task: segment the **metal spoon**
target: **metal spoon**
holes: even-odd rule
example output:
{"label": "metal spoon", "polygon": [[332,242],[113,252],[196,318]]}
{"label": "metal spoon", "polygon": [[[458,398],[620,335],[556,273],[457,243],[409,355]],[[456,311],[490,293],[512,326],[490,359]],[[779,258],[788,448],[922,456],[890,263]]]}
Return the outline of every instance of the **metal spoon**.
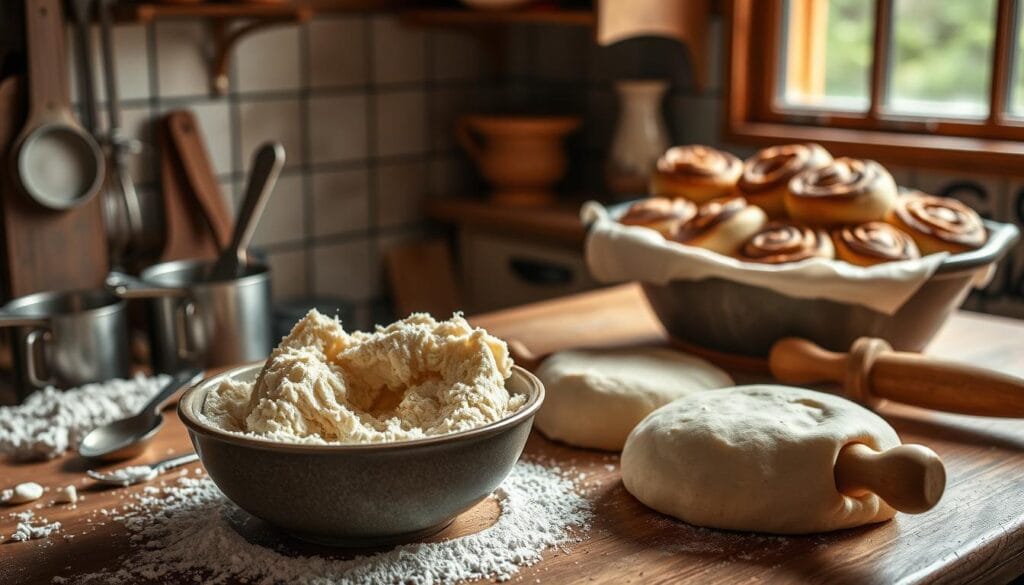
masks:
{"label": "metal spoon", "polygon": [[85,436],[79,447],[79,454],[84,458],[111,461],[128,459],[141,453],[163,424],[162,408],[179,389],[199,381],[203,374],[202,369],[190,369],[175,374],[169,383],[158,392],[142,409],[137,415],[109,423],[93,430]]}
{"label": "metal spoon", "polygon": [[253,165],[245,197],[240,208],[230,243],[221,253],[209,276],[209,280],[230,280],[240,276],[247,262],[246,252],[251,239],[285,161],[285,150],[279,142],[271,142],[260,146],[253,158]]}
{"label": "metal spoon", "polygon": [[125,467],[105,472],[100,472],[93,470],[88,470],[87,475],[98,482],[107,485],[128,486],[152,480],[156,476],[168,470],[188,464],[199,459],[196,453],[189,454],[173,457],[151,465],[142,465]]}

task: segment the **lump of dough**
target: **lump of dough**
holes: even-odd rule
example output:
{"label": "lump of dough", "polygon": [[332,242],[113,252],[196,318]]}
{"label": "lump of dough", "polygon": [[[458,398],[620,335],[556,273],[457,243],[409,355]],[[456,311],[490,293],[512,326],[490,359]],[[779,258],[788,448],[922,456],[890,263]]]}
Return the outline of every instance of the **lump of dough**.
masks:
{"label": "lump of dough", "polygon": [[621,450],[630,432],[641,420],[658,407],[697,391],[732,386],[734,382],[724,371],[699,358],[666,348],[654,347],[566,351],[553,354],[543,361],[536,373],[545,386],[546,394],[545,401],[535,419],[535,427],[549,438],[577,446],[615,451]]}
{"label": "lump of dough", "polygon": [[896,512],[873,493],[851,498],[835,488],[834,465],[839,451],[849,443],[863,443],[876,450],[887,450],[901,444],[897,434],[883,419],[853,402],[828,394],[784,386],[752,385],[690,395],[654,411],[631,432],[621,456],[621,474],[626,489],[648,507],[695,525],[724,529],[789,534],[822,532],[889,520]]}
{"label": "lump of dough", "polygon": [[467,430],[505,418],[525,404],[525,395],[510,395],[504,386],[513,366],[505,344],[481,329],[471,327],[460,315],[440,322],[425,314],[417,314],[372,332],[345,332],[340,323],[313,310],[303,318],[273,351],[254,384],[227,380],[208,394],[202,413],[215,425],[226,430],[254,434],[268,439],[289,442],[367,443],[406,440]]}

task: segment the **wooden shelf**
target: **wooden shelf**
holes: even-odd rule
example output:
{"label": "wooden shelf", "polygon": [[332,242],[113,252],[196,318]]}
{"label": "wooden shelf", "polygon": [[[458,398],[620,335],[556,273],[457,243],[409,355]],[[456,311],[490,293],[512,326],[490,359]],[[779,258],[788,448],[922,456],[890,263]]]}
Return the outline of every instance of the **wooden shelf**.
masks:
{"label": "wooden shelf", "polygon": [[596,25],[596,15],[592,10],[582,9],[555,9],[491,10],[454,9],[420,9],[401,11],[400,16],[406,23],[424,26],[470,26],[516,24],[545,24],[588,27]]}
{"label": "wooden shelf", "polygon": [[158,2],[125,2],[118,5],[117,18],[122,22],[147,23],[162,19],[309,19],[314,13],[355,12],[393,10],[410,6],[410,0],[299,0],[284,2],[246,2],[230,1]]}

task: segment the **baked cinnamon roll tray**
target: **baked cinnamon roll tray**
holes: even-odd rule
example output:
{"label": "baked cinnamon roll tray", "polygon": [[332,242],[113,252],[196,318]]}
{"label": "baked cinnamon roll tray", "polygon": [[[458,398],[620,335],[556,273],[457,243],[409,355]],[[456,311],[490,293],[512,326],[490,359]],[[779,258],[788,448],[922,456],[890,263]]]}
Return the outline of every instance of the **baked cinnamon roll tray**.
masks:
{"label": "baked cinnamon roll tray", "polygon": [[[1001,259],[1016,242],[1020,234],[1014,225],[983,220],[989,237],[984,245],[976,249],[947,256],[932,274],[894,314],[885,314],[861,305],[822,299],[794,298],[763,287],[753,286],[725,278],[708,278],[700,280],[672,280],[664,284],[642,283],[643,290],[652,308],[671,337],[686,344],[713,351],[742,356],[766,356],[774,342],[782,337],[795,336],[807,338],[831,350],[845,350],[860,336],[882,337],[899,350],[916,351],[924,348],[955,309],[962,303],[979,275]],[[618,220],[636,201],[628,201],[607,208],[610,218]]]}

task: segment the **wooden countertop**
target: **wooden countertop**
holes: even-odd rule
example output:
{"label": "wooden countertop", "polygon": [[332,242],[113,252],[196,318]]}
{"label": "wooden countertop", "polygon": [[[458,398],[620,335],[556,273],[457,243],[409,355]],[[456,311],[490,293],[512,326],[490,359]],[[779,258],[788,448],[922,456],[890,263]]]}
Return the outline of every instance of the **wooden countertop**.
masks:
{"label": "wooden countertop", "polygon": [[[588,475],[596,518],[585,540],[562,551],[549,551],[540,564],[523,569],[512,582],[680,583],[791,582],[795,583],[1004,582],[1024,573],[1024,422],[951,415],[888,404],[879,411],[897,429],[904,441],[927,444],[943,457],[948,471],[947,492],[937,508],[921,516],[900,515],[888,523],[827,534],[797,537],[766,536],[696,528],[646,509],[622,488],[615,459],[606,454],[561,446],[534,434],[526,447],[527,456],[552,460]],[[479,316],[471,320],[500,336],[520,340],[539,353],[569,347],[664,341],[664,335],[636,286],[627,285]],[[128,550],[126,532],[114,521],[88,520],[95,510],[116,506],[132,488],[98,491],[85,490],[86,498],[75,510],[54,506],[37,512],[64,525],[64,532],[77,534],[75,538],[0,544],[0,583],[48,583],[55,574],[73,578],[76,573],[112,565]],[[952,317],[928,352],[1024,376],[1024,322],[960,312]],[[0,464],[0,484],[31,480],[55,487],[82,480],[84,463],[71,454],[55,461],[22,465]],[[190,449],[184,429],[174,414],[141,463]],[[467,531],[486,524],[493,511],[473,509],[456,530]],[[0,511],[0,534],[10,534],[15,525],[5,512],[22,510],[22,506]]]}

